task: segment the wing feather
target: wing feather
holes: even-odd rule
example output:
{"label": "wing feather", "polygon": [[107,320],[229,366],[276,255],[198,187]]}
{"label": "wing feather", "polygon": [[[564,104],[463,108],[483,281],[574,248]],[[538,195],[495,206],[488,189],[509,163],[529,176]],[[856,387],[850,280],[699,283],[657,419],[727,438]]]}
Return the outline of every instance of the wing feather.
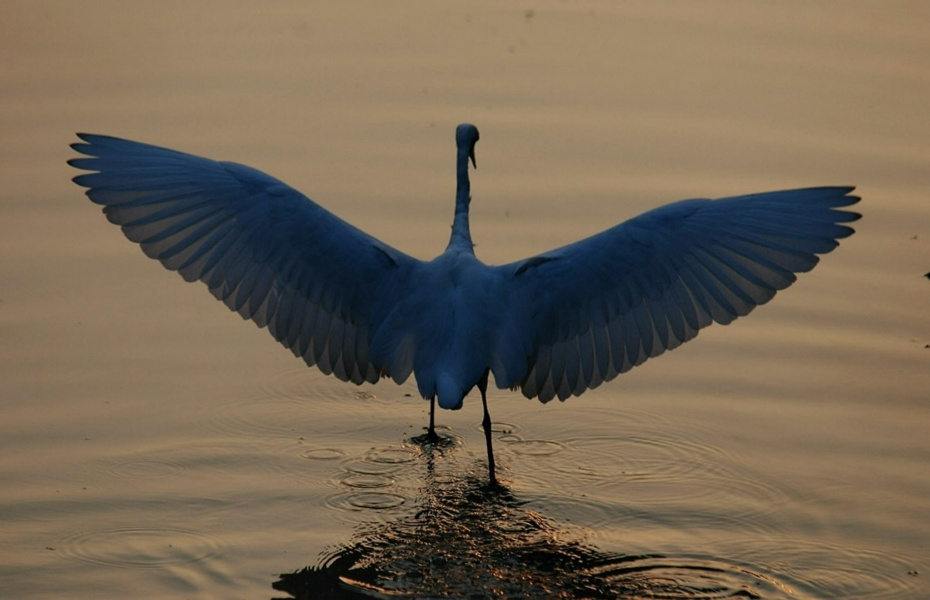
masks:
{"label": "wing feather", "polygon": [[[796,280],[796,273],[810,271],[817,263],[820,255],[831,251],[854,230],[845,224],[860,218],[857,213],[842,209],[859,201],[850,187],[821,187],[709,200],[688,200],[661,207],[587,239],[529,259],[500,267],[510,277],[509,318],[515,325],[508,330],[520,340],[501,339],[497,351],[502,354],[524,347],[526,369],[500,367],[493,373],[500,387],[519,386],[526,397],[538,397],[541,401],[577,395],[695,337],[699,330],[715,322],[726,324],[750,312]],[[500,356],[495,365],[520,365],[515,356]]]}
{"label": "wing feather", "polygon": [[68,161],[73,166],[90,172],[74,178],[92,201],[102,206],[107,219],[120,226],[128,239],[139,244],[147,256],[159,260],[166,268],[179,272],[186,281],[202,280],[214,296],[243,317],[252,320],[306,362],[349,382],[376,381],[386,366],[370,363],[368,342],[395,300],[390,291],[403,291],[398,284],[419,262],[348,224],[283,183],[254,169],[233,163],[215,161],[159,147],[106,136],[78,134],[82,141],[71,146],[85,156]]}

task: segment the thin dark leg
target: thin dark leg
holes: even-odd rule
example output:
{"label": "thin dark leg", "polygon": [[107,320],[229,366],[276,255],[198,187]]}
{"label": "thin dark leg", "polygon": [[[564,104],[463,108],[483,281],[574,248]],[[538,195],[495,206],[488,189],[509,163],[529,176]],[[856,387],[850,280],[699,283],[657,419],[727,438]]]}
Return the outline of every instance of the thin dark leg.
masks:
{"label": "thin dark leg", "polygon": [[435,396],[433,396],[430,401],[430,418],[428,430],[427,435],[427,442],[434,443],[438,442],[438,436],[435,431],[435,424],[434,426],[435,418]]}
{"label": "thin dark leg", "polygon": [[495,462],[493,454],[491,424],[491,420],[487,406],[486,393],[488,381],[488,372],[485,372],[482,378],[477,384],[482,398],[484,413],[482,424],[485,433],[488,457],[489,475],[490,484],[497,484],[495,472]]}

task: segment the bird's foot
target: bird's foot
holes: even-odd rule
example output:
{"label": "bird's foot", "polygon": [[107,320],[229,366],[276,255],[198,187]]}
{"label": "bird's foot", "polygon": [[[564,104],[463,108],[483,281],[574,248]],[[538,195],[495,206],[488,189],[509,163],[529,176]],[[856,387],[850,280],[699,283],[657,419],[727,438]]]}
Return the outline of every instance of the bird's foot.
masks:
{"label": "bird's foot", "polygon": [[433,446],[438,447],[443,445],[448,439],[442,437],[437,434],[435,429],[431,428],[422,434],[413,437],[409,440],[421,446]]}
{"label": "bird's foot", "polygon": [[430,427],[424,437],[426,443],[434,444],[434,445],[439,443],[440,439],[434,428]]}

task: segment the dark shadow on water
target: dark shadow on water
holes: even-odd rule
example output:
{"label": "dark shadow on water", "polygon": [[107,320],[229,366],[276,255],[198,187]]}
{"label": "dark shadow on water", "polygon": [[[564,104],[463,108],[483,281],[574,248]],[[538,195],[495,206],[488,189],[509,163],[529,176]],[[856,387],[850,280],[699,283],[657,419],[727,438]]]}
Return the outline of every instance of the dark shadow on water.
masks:
{"label": "dark shadow on water", "polygon": [[452,444],[421,445],[426,469],[413,511],[393,521],[376,520],[359,526],[349,542],[324,554],[317,565],[281,576],[272,587],[300,600],[395,598],[535,598],[572,599],[661,598],[665,599],[756,598],[788,597],[781,586],[767,577],[742,568],[712,560],[673,558],[657,555],[625,555],[602,552],[584,541],[584,535],[567,524],[560,524],[532,509],[502,485],[488,486],[484,463],[471,465],[464,474],[461,467],[439,474],[435,459],[452,450]]}

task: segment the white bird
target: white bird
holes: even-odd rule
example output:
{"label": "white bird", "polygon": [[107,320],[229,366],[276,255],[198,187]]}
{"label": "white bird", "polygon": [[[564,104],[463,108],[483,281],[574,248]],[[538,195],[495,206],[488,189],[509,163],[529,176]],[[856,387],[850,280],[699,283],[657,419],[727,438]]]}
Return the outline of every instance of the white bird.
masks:
{"label": "white bird", "polygon": [[200,280],[232,310],[268,329],[274,338],[323,372],[357,384],[389,377],[400,385],[413,373],[422,397],[431,400],[429,439],[435,440],[434,417],[436,399],[442,408],[458,409],[475,385],[481,391],[490,478],[496,480],[486,393],[489,372],[499,388],[520,388],[524,396],[545,401],[577,395],[691,339],[712,322],[726,324],[749,312],[795,281],[795,273],[808,271],[854,229],[841,224],[854,221],[861,215],[838,209],[858,202],[852,187],[820,187],[723,198],[686,200],[662,206],[586,239],[534,257],[501,266],[487,266],[476,258],[469,228],[470,185],[467,167],[479,138],[477,127],[464,123],[457,128],[457,193],[451,237],[445,252],[429,262],[418,260],[359,230],[280,181],[248,166],[207,159],[155,146],[102,135],[80,134],[72,149],[91,158],[70,159],[71,166],[92,172],[73,178],[113,222],[148,255],[189,281]]}

